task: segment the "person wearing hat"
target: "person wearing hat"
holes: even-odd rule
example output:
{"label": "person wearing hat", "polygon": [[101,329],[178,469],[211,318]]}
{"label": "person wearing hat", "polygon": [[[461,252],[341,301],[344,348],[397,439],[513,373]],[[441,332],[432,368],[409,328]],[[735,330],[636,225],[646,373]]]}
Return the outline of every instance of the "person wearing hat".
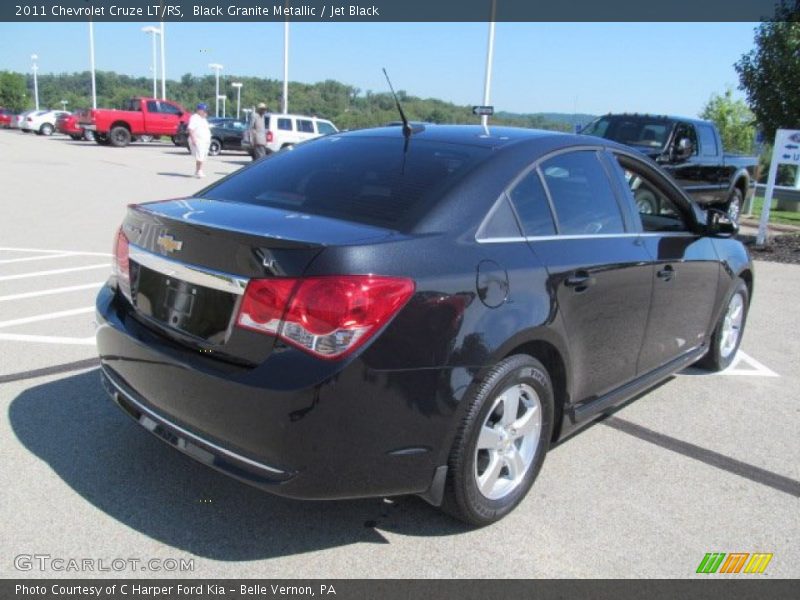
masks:
{"label": "person wearing hat", "polygon": [[250,137],[253,150],[253,159],[256,160],[265,156],[267,152],[267,130],[266,121],[264,116],[268,109],[267,105],[262,102],[257,105],[256,109],[256,113],[250,125]]}
{"label": "person wearing hat", "polygon": [[187,128],[189,136],[189,145],[190,151],[194,158],[196,163],[195,170],[195,177],[200,178],[204,177],[203,165],[207,157],[211,140],[211,134],[210,127],[207,120],[207,106],[204,102],[196,105],[196,111],[190,118]]}

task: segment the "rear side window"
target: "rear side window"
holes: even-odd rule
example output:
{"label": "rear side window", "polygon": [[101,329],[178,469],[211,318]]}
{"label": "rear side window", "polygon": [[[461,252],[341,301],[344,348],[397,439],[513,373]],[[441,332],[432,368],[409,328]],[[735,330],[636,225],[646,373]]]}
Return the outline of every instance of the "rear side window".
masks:
{"label": "rear side window", "polygon": [[315,133],[313,124],[312,120],[298,119],[297,122],[298,131],[305,133]]}
{"label": "rear side window", "polygon": [[209,199],[253,204],[300,213],[317,215],[390,228],[403,231],[419,221],[438,204],[446,191],[459,181],[489,152],[488,148],[431,142],[413,138],[404,154],[404,140],[397,138],[384,138],[328,136],[307,144],[300,144],[291,152],[278,153],[247,168],[203,192],[202,196]]}
{"label": "rear side window", "polygon": [[287,118],[278,118],[277,123],[277,128],[280,130],[293,131],[293,124],[291,119]]}
{"label": "rear side window", "polygon": [[331,134],[337,132],[336,128],[330,123],[323,121],[317,121],[318,134],[325,135]]}
{"label": "rear side window", "polygon": [[[156,101],[147,101],[147,110],[148,112],[152,112],[154,113],[159,112],[158,102]],[[131,110],[139,110],[135,108]]]}
{"label": "rear side window", "polygon": [[516,184],[508,195],[518,215],[525,236],[541,236],[554,235],[556,231],[548,200],[537,170],[533,169]]}
{"label": "rear side window", "polygon": [[699,125],[697,128],[700,140],[700,150],[702,156],[717,156],[718,153],[716,137],[712,128],[712,127],[705,125]]}
{"label": "rear side window", "polygon": [[560,234],[568,235],[613,234],[624,233],[624,226],[621,212],[606,172],[595,151],[579,151],[558,155],[542,163],[540,167],[553,204]]}

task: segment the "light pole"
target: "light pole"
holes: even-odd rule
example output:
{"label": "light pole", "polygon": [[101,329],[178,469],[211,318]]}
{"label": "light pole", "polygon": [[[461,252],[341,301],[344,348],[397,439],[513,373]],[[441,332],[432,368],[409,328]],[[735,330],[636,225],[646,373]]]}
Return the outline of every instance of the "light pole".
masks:
{"label": "light pole", "polygon": [[[491,18],[489,32],[486,66],[483,105],[488,107],[490,100],[490,93],[492,69],[495,28],[496,0],[492,0]],[[488,114],[481,115],[481,123],[484,128],[488,126]]]}
{"label": "light pole", "polygon": [[[287,18],[284,24],[284,67],[282,107],[282,114],[288,114],[288,71],[289,49],[289,22]],[[288,0],[287,1],[287,7],[288,5]]]}
{"label": "light pole", "polygon": [[62,110],[65,111],[66,111],[66,106],[69,102],[66,100],[61,99],[60,103],[62,106]]}
{"label": "light pole", "polygon": [[161,99],[164,100],[166,99],[166,84],[165,55],[165,25],[164,21],[161,21],[160,34],[161,69]]}
{"label": "light pole", "polygon": [[142,31],[152,36],[152,60],[153,82],[153,97],[157,99],[157,57],[156,36],[161,34],[160,29],[152,26],[147,26],[142,28]]}
{"label": "light pole", "polygon": [[236,117],[238,121],[240,114],[240,107],[241,89],[243,85],[241,82],[234,82],[230,85],[237,89],[237,102]]}
{"label": "light pole", "polygon": [[225,118],[226,116],[226,102],[227,98],[226,95],[220,94],[217,98],[222,101],[222,117]]}
{"label": "light pole", "polygon": [[38,54],[32,54],[31,59],[33,62],[32,67],[34,88],[35,104],[35,108],[38,112],[39,108],[38,82],[37,76],[38,68],[37,62],[38,58]]}
{"label": "light pole", "polygon": [[92,19],[89,22],[89,33],[90,55],[91,86],[92,100],[92,104],[93,110],[97,108],[96,86],[95,67],[94,29]]}
{"label": "light pole", "polygon": [[219,118],[219,82],[220,72],[223,68],[223,65],[216,63],[209,63],[209,68],[215,71],[216,78],[215,99],[215,116]]}

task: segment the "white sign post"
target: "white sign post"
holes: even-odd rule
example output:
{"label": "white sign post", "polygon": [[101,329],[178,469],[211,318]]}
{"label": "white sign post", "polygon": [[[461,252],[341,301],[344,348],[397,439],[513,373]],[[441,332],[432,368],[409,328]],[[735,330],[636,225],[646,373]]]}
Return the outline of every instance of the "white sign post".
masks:
{"label": "white sign post", "polygon": [[800,130],[791,130],[779,129],[776,133],[775,142],[767,182],[757,238],[756,245],[761,246],[766,242],[767,226],[779,164],[797,165],[800,170]]}

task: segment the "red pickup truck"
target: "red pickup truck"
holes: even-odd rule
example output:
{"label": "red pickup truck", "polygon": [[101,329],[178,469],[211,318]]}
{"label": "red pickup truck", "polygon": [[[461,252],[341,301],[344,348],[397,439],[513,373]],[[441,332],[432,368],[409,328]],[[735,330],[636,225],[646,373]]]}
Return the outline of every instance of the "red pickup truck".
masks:
{"label": "red pickup truck", "polygon": [[125,102],[121,110],[113,109],[93,109],[80,119],[79,125],[85,129],[94,132],[95,140],[98,144],[119,147],[126,146],[140,136],[175,136],[181,122],[188,122],[190,115],[181,105],[171,101],[136,97]]}

